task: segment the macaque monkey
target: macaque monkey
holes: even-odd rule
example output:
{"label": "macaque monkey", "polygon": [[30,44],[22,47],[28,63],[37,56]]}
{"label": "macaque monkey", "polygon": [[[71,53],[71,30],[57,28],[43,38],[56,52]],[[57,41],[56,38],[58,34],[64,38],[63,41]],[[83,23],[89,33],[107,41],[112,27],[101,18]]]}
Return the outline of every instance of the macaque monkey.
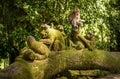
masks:
{"label": "macaque monkey", "polygon": [[71,24],[73,29],[76,29],[77,28],[78,30],[81,25],[81,22],[85,22],[85,20],[82,20],[80,17],[80,10],[78,9],[73,10],[70,14],[69,13],[68,19],[70,23]]}
{"label": "macaque monkey", "polygon": [[27,43],[30,49],[34,51],[32,52],[35,52],[38,57],[39,54],[39,59],[43,59],[47,58],[50,52],[50,51],[46,45],[41,42],[34,40],[36,39],[32,36],[28,36],[27,39]]}

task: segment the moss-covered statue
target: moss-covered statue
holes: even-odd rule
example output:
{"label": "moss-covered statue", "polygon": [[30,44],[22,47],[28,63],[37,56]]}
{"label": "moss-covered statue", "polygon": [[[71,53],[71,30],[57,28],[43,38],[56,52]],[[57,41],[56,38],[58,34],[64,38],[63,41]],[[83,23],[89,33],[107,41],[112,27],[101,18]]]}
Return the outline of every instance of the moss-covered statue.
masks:
{"label": "moss-covered statue", "polygon": [[81,20],[80,15],[80,11],[78,8],[77,10],[73,10],[73,13],[72,11],[68,17],[70,23],[72,27],[71,36],[70,36],[73,43],[74,43],[73,46],[74,48],[78,50],[82,49],[86,47],[90,50],[92,50],[92,47],[90,45],[90,41],[85,38],[86,37],[81,36],[79,31],[80,31],[78,27],[80,27],[81,22],[85,22]]}
{"label": "moss-covered statue", "polygon": [[50,50],[57,51],[64,50],[65,48],[65,37],[64,36],[60,31],[53,28],[50,28],[50,26],[46,24],[43,24],[42,27],[42,31],[40,32],[42,36],[42,39],[40,39],[40,42],[42,42],[48,46]]}
{"label": "moss-covered statue", "polygon": [[71,39],[75,45],[74,44],[74,48],[76,48],[78,50],[85,48],[88,48],[89,50],[93,50],[92,45],[91,47],[91,42],[84,37],[80,34],[78,29],[73,29],[71,33]]}
{"label": "moss-covered statue", "polygon": [[25,53],[22,55],[24,59],[31,60],[40,60],[48,58],[50,51],[54,51],[60,53],[57,51],[65,50],[69,49],[74,48],[78,50],[84,49],[86,46],[89,50],[93,50],[92,46],[91,48],[91,44],[90,40],[88,40],[84,37],[80,35],[79,30],[78,28],[74,28],[72,27],[71,35],[69,37],[71,38],[67,38],[67,37],[64,31],[64,27],[61,25],[59,25],[56,29],[52,28],[50,28],[50,26],[46,24],[43,24],[42,27],[42,31],[40,33],[42,37],[43,38],[38,41],[37,42],[33,36],[29,36],[27,37],[27,41],[28,47],[22,51]]}
{"label": "moss-covered statue", "polygon": [[59,25],[55,28],[60,31],[65,38],[66,36],[66,35],[64,31],[64,26],[63,25]]}
{"label": "moss-covered statue", "polygon": [[79,37],[79,33],[76,28],[76,31],[75,29],[73,30],[72,28],[71,35],[72,36],[70,36],[73,43],[74,43],[73,46],[75,49],[79,50],[85,48],[85,46],[83,42]]}
{"label": "moss-covered statue", "polygon": [[22,57],[27,60],[40,60],[48,58],[48,56],[50,52],[50,51],[46,45],[41,42],[34,40],[36,39],[32,36],[28,36],[27,39],[27,41],[28,47],[23,48],[21,52]]}
{"label": "moss-covered statue", "polygon": [[96,40],[95,31],[89,31],[85,37],[86,39],[90,41],[90,46],[91,44],[92,48],[95,48],[96,42]]}

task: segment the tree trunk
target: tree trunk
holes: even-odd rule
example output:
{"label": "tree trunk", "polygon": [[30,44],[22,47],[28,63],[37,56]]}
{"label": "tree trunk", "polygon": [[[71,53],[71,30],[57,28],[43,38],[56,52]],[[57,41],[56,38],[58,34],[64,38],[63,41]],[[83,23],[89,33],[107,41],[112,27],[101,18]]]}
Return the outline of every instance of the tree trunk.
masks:
{"label": "tree trunk", "polygon": [[[0,79],[48,79],[54,75],[65,70],[66,69],[72,69],[76,70],[77,69],[81,70],[98,69],[107,70],[111,72],[115,72],[119,73],[120,71],[120,52],[108,52],[100,50],[96,50],[90,51],[86,49],[80,50],[76,50],[72,49],[70,50],[66,50],[59,52],[61,54],[57,54],[49,56],[49,58],[42,60],[40,60],[28,61],[18,57],[15,62],[8,67],[0,71]],[[51,54],[54,53],[56,52],[51,52]]]}

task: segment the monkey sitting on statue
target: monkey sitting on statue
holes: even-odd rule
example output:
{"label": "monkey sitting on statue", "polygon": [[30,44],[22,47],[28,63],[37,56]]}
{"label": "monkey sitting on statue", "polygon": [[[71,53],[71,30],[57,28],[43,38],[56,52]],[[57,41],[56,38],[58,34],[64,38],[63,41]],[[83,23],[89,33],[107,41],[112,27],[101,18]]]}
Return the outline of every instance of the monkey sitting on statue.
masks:
{"label": "monkey sitting on statue", "polygon": [[71,25],[72,25],[72,29],[79,29],[81,25],[81,22],[85,22],[85,20],[82,20],[80,17],[80,10],[78,9],[73,10],[70,14],[69,13],[68,19]]}
{"label": "monkey sitting on statue", "polygon": [[24,50],[23,58],[29,60],[39,60],[46,59],[48,56],[50,52],[50,51],[46,45],[41,42],[36,41],[34,37],[32,36],[28,36],[27,39],[27,43],[29,48],[26,48],[25,52]]}
{"label": "monkey sitting on statue", "polygon": [[48,46],[50,50],[56,51],[60,51],[65,49],[65,39],[63,35],[60,31],[53,28],[50,28],[50,26],[46,24],[43,24],[42,27],[42,31],[40,32],[42,36],[42,39],[39,40]]}

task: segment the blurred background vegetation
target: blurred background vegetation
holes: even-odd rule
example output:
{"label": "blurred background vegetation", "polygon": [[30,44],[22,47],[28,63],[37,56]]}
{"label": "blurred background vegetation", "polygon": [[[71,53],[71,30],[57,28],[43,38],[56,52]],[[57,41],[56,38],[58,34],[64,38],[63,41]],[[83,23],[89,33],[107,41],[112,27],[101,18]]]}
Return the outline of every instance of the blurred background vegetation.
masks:
{"label": "blurred background vegetation", "polygon": [[4,68],[5,66],[9,64],[7,61],[11,60],[10,61],[11,64],[14,61],[15,57],[19,55],[19,53],[20,49],[24,47],[25,45],[26,36],[31,35],[35,36],[37,38],[35,39],[40,39],[40,36],[38,28],[43,24],[45,23],[50,25],[54,27],[60,24],[60,25],[64,25],[66,34],[69,34],[70,32],[70,25],[67,18],[70,11],[76,8],[79,8],[81,13],[81,18],[85,20],[86,21],[81,28],[81,33],[82,35],[86,35],[88,32],[93,31],[95,32],[96,42],[96,48],[109,51],[120,51],[120,4],[119,0],[0,0],[0,58],[1,64],[0,68]]}

